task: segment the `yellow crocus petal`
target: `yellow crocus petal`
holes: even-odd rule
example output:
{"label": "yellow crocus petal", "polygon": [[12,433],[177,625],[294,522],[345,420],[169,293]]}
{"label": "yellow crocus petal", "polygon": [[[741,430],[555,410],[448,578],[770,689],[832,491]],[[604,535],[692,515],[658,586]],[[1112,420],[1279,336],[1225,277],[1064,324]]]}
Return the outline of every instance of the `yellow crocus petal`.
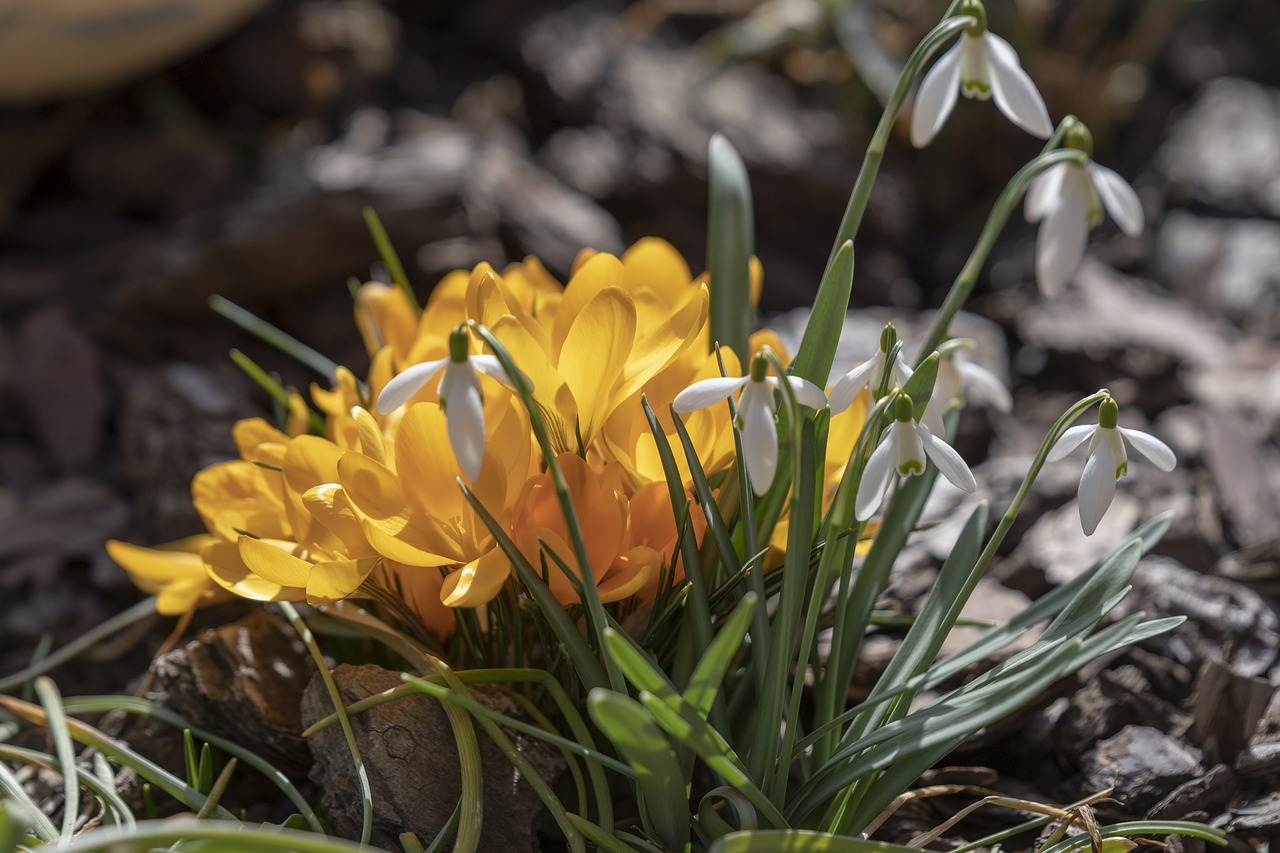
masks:
{"label": "yellow crocus petal", "polygon": [[613,399],[618,402],[625,400],[640,390],[651,379],[675,361],[696,339],[708,316],[709,294],[706,288],[700,286],[696,295],[690,299],[678,311],[672,312],[661,325],[647,330],[635,341],[625,366],[620,386],[614,392]]}
{"label": "yellow crocus petal", "polygon": [[406,356],[416,336],[417,314],[402,288],[379,283],[366,283],[360,287],[356,294],[356,320],[365,342],[368,353],[372,355],[384,346],[389,346],[400,356]]}
{"label": "yellow crocus petal", "polygon": [[[337,544],[327,534],[327,528],[319,524],[304,505],[303,495],[316,485],[338,482],[338,462],[345,451],[326,439],[310,435],[298,437],[291,441],[282,465],[286,488],[285,492],[289,520],[294,534],[292,538],[309,549],[316,546],[333,547]],[[264,534],[247,527],[248,532],[260,536]]]}
{"label": "yellow crocus petal", "polygon": [[612,255],[601,253],[592,256],[575,271],[566,287],[556,314],[552,335],[552,358],[560,359],[563,346],[571,327],[577,324],[583,311],[603,291],[612,288],[622,289],[625,272],[621,262]]}
{"label": "yellow crocus petal", "polygon": [[652,548],[645,546],[638,546],[628,550],[617,557],[606,576],[598,585],[599,594],[602,602],[607,603],[620,600],[631,596],[646,588],[659,572],[662,561],[660,554]]}
{"label": "yellow crocus petal", "polygon": [[864,387],[848,408],[831,417],[826,450],[824,478],[828,490],[835,490],[851,457],[858,438],[864,426],[866,416],[870,403],[870,391]]}
{"label": "yellow crocus petal", "polygon": [[598,293],[576,316],[564,339],[557,363],[557,369],[571,390],[578,409],[578,431],[584,446],[589,446],[607,418],[613,389],[627,364],[636,333],[634,304],[624,291],[617,288],[606,288]]}
{"label": "yellow crocus petal", "polygon": [[513,316],[503,318],[491,328],[493,332],[507,350],[514,362],[532,383],[534,398],[547,415],[548,425],[558,449],[568,450],[577,448],[575,428],[578,418],[579,406],[564,378],[553,365],[546,349],[539,345],[526,328]]}
{"label": "yellow crocus petal", "polygon": [[693,276],[684,258],[666,241],[659,238],[644,237],[625,251],[621,259],[626,275],[626,287],[633,295],[645,290],[652,291],[660,303],[670,307],[679,306],[692,295],[691,283]]}
{"label": "yellow crocus petal", "polygon": [[351,418],[355,421],[359,443],[358,448],[363,454],[380,463],[385,464],[387,460],[385,443],[380,426],[371,412],[364,408],[356,406],[351,409]]}
{"label": "yellow crocus petal", "polygon": [[418,404],[410,407],[403,417],[396,434],[396,473],[405,499],[414,512],[440,519],[448,519],[462,513],[464,500],[455,482],[461,472],[449,441],[446,415],[439,405],[432,404]]}
{"label": "yellow crocus petal", "polygon": [[250,462],[261,462],[269,464],[279,464],[278,459],[282,456],[289,439],[284,433],[272,426],[264,418],[248,418],[236,422],[232,429],[232,435],[241,459]]}
{"label": "yellow crocus petal", "polygon": [[405,603],[409,611],[417,616],[421,623],[443,641],[454,633],[456,625],[456,612],[442,603],[440,592],[444,580],[440,568],[427,568],[403,564],[384,558],[375,569],[369,581],[384,589],[393,590]]}
{"label": "yellow crocus petal", "polygon": [[361,521],[342,487],[335,483],[326,483],[309,489],[302,497],[303,504],[312,517],[327,528],[342,544],[347,555],[356,558],[373,556],[375,552],[365,538]]}
{"label": "yellow crocus petal", "polygon": [[246,567],[255,574],[264,579],[281,587],[306,588],[312,564],[290,553],[297,543],[280,540],[262,540],[242,535],[238,542],[240,556]]}
{"label": "yellow crocus petal", "polygon": [[304,589],[284,587],[255,574],[246,565],[241,557],[238,545],[234,542],[215,541],[204,548],[202,553],[207,573],[216,583],[235,595],[257,601],[302,600],[305,596]]}
{"label": "yellow crocus petal", "polygon": [[141,547],[116,540],[109,540],[105,546],[110,557],[128,573],[132,581],[143,591],[156,596],[156,610],[162,615],[179,615],[200,604],[209,604],[227,597],[207,575],[200,553],[205,546],[217,541],[215,537],[201,534],[152,548]]}
{"label": "yellow crocus petal", "polygon": [[416,566],[440,566],[459,562],[457,555],[449,552],[441,553],[440,545],[447,543],[431,519],[411,512],[395,475],[385,467],[357,453],[348,452],[338,461],[339,482],[360,518],[364,537],[377,552],[393,560]]}
{"label": "yellow crocus petal", "polygon": [[296,392],[289,392],[286,410],[286,427],[285,432],[290,436],[297,436],[307,434],[310,429],[310,411],[305,400]]}
{"label": "yellow crocus petal", "polygon": [[558,602],[565,605],[580,602],[575,586],[555,558],[568,567],[576,579],[582,576],[572,549],[560,534],[547,528],[528,528],[522,530],[516,540],[517,546],[536,572],[541,573],[545,563],[546,574],[543,579]]}
{"label": "yellow crocus petal", "polygon": [[307,602],[314,605],[330,603],[344,599],[356,593],[377,564],[380,558],[369,557],[356,560],[350,559],[318,562],[311,568],[306,587]]}
{"label": "yellow crocus petal", "polygon": [[773,351],[784,365],[790,362],[791,357],[787,348],[775,332],[766,328],[752,333],[749,338],[749,348],[752,355],[758,354],[767,346]]}
{"label": "yellow crocus petal", "polygon": [[510,576],[511,566],[505,554],[499,548],[495,548],[444,577],[440,593],[441,602],[450,607],[474,607],[488,602],[496,596]]}

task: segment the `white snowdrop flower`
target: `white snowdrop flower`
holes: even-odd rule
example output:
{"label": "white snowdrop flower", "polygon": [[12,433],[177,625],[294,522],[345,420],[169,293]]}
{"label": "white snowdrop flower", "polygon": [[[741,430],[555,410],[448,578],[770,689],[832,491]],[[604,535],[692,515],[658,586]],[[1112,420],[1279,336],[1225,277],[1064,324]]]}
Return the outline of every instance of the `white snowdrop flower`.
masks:
{"label": "white snowdrop flower", "polygon": [[972,472],[957,452],[928,429],[913,420],[913,404],[909,396],[901,393],[894,402],[895,420],[884,433],[880,443],[867,462],[855,498],[855,519],[864,521],[871,517],[880,506],[889,487],[896,477],[916,476],[924,472],[927,459],[932,460],[942,474],[957,487],[968,492],[976,491],[977,484]]}
{"label": "white snowdrop flower", "polygon": [[1118,427],[1118,406],[1109,396],[1099,405],[1099,423],[1095,425],[1078,425],[1067,430],[1049,452],[1047,461],[1057,461],[1063,459],[1087,439],[1091,439],[1086,454],[1086,463],[1080,480],[1078,496],[1079,513],[1083,531],[1087,535],[1093,534],[1114,497],[1116,482],[1127,473],[1128,463],[1124,439],[1162,471],[1171,472],[1176,464],[1175,454],[1164,442],[1146,432]]}
{"label": "white snowdrop flower", "polygon": [[[1033,180],[1027,192],[1024,211],[1028,222],[1042,222],[1037,236],[1036,275],[1040,290],[1048,297],[1056,295],[1076,271],[1084,253],[1088,231],[1102,222],[1106,210],[1126,235],[1137,238],[1145,226],[1141,202],[1133,188],[1116,172],[1089,160],[1086,164],[1067,162],[1054,165]],[[1081,123],[1076,121],[1068,135],[1067,145],[1090,153],[1092,148],[1091,136]]]}
{"label": "white snowdrop flower", "polygon": [[995,374],[983,367],[970,361],[963,355],[961,348],[972,344],[963,338],[957,346],[949,346],[942,352],[932,400],[940,401],[944,406],[956,401],[962,403],[988,404],[1001,413],[1012,412],[1012,400],[1009,390]]}
{"label": "white snowdrop flower", "polygon": [[482,394],[478,373],[483,373],[513,388],[513,383],[497,358],[491,355],[469,355],[469,339],[466,327],[458,326],[450,335],[450,353],[448,357],[411,366],[388,382],[377,398],[377,409],[385,415],[402,406],[443,369],[439,390],[440,405],[445,413],[451,446],[461,468],[472,481],[478,479],[483,461],[486,439]]}
{"label": "white snowdrop flower", "polygon": [[[777,468],[778,450],[774,389],[780,385],[779,377],[766,375],[770,360],[761,352],[752,358],[749,376],[739,378],[723,377],[699,381],[680,392],[673,402],[674,411],[684,414],[710,406],[731,396],[736,390],[743,389],[737,403],[736,426],[741,433],[746,467],[754,493],[762,496],[771,486]],[[828,403],[821,389],[811,382],[800,377],[788,376],[786,380],[800,403],[815,409],[822,409]]]}
{"label": "white snowdrop flower", "polygon": [[958,43],[943,55],[924,77],[917,93],[910,124],[910,135],[913,146],[924,148],[938,133],[955,106],[959,94],[981,100],[993,99],[1001,112],[1016,125],[1039,138],[1051,137],[1053,127],[1043,100],[1031,79],[1021,67],[1016,53],[1007,41],[989,32],[986,27],[986,15],[981,3],[974,1],[961,4],[957,14],[972,14],[979,23],[964,30]]}
{"label": "white snowdrop flower", "polygon": [[[827,398],[833,415],[838,414],[848,408],[864,388],[871,387],[873,394],[884,378],[887,360],[897,341],[896,328],[891,324],[887,324],[882,332],[878,351],[871,358],[855,366],[836,381]],[[899,352],[890,368],[888,387],[901,387],[913,373]]]}

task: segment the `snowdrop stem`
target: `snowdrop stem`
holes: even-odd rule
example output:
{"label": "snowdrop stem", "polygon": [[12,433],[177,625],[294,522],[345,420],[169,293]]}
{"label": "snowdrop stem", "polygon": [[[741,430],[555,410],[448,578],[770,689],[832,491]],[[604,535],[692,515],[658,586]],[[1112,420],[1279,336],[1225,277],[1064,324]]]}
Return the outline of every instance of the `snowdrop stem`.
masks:
{"label": "snowdrop stem", "polygon": [[894,125],[901,110],[915,84],[925,62],[945,42],[958,32],[977,23],[976,19],[969,15],[952,16],[952,12],[957,4],[953,4],[946,17],[923,38],[906,61],[897,84],[886,105],[866,152],[852,191],[827,263],[824,278],[834,262],[837,252],[845,242],[854,238],[859,228]]}
{"label": "snowdrop stem", "polygon": [[1110,391],[1103,389],[1073,404],[1052,426],[1032,462],[1024,479],[992,536],[977,560],[976,569],[978,573],[983,573],[1012,526],[1035,480],[1046,461],[1050,451],[1074,421],[1094,405],[1111,399]]}
{"label": "snowdrop stem", "polygon": [[[1046,150],[1020,169],[1009,182],[996,201],[977,242],[968,259],[955,280],[918,351],[915,361],[917,366],[945,340],[951,322],[970,296],[980,273],[1005,224],[1033,179],[1059,163],[1074,162],[1083,167],[1089,161],[1082,151],[1067,149],[1053,149],[1046,146]],[[1056,132],[1050,144],[1060,136]]]}
{"label": "snowdrop stem", "polygon": [[[609,624],[590,565],[583,533],[564,474],[557,462],[557,454],[541,409],[536,402],[528,378],[518,369],[510,355],[494,334],[485,326],[469,321],[467,325],[492,351],[507,374],[528,412],[532,429],[542,452],[544,462],[551,477],[564,519],[576,562],[583,576],[579,580],[582,600],[596,651],[602,651],[604,646],[603,631]],[[619,666],[608,654],[602,654],[611,689],[625,692],[626,684]]]}

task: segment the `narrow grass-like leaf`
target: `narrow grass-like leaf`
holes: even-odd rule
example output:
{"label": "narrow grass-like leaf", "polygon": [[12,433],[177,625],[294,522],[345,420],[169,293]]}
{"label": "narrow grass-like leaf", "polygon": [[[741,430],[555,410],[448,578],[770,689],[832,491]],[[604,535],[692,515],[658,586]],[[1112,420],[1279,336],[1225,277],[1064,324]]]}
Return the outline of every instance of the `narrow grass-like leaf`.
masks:
{"label": "narrow grass-like leaf", "polygon": [[[104,779],[92,772],[77,768],[77,772],[80,783],[101,798],[108,807],[117,824],[132,825],[136,822],[132,812],[116,790],[113,779],[109,778]],[[38,765],[53,770],[58,768],[57,758],[46,753],[7,744],[0,743],[0,759]],[[96,753],[94,758],[102,758]]]}
{"label": "narrow grass-like leaf", "polygon": [[45,674],[82,653],[101,644],[109,637],[128,627],[155,616],[155,597],[148,597],[90,630],[17,673],[0,679],[0,692],[7,692],[40,675]]}
{"label": "narrow grass-like leaf", "polygon": [[[1103,838],[1120,836],[1161,835],[1178,835],[1196,838],[1222,846],[1228,846],[1229,838],[1223,830],[1200,823],[1180,821],[1165,821],[1153,820],[1120,823],[1097,827]],[[1052,846],[1042,849],[1039,853],[1066,853],[1090,845],[1089,834],[1085,833],[1064,840]]]}
{"label": "narrow grass-like leaf", "polygon": [[709,320],[712,344],[727,345],[738,356],[740,363],[745,365],[749,356],[748,338],[752,327],[752,306],[749,298],[750,282],[750,259],[753,253],[754,230],[750,184],[744,163],[728,139],[716,132],[711,138],[708,149],[709,200],[707,257],[710,274],[710,297]]}
{"label": "narrow grass-like leaf", "polygon": [[256,754],[232,741],[191,725],[182,717],[170,709],[154,704],[144,698],[125,696],[77,696],[63,698],[64,708],[73,713],[104,713],[116,711],[151,717],[180,730],[190,730],[193,735],[244,762],[260,772],[280,790],[299,812],[313,831],[322,833],[325,829],[308,802],[284,773]]}
{"label": "narrow grass-like leaf", "polygon": [[402,263],[379,217],[372,207],[365,207],[363,211],[364,218],[380,257],[392,279],[404,292],[411,306],[416,310],[420,310],[419,303],[413,291]]}
{"label": "narrow grass-like leaf", "polygon": [[462,803],[461,798],[451,813],[449,818],[436,834],[429,847],[425,853],[445,853],[456,836],[462,809]]}
{"label": "narrow grass-like leaf", "polygon": [[717,634],[697,665],[684,692],[684,700],[695,713],[706,719],[725,681],[725,677],[750,625],[759,601],[758,596],[753,592],[747,592],[727,620],[726,618]]}
{"label": "narrow grass-like leaf", "polygon": [[222,296],[215,294],[209,297],[208,304],[217,313],[254,336],[322,376],[331,384],[336,384],[338,364],[314,349],[289,335],[277,327]]}
{"label": "narrow grass-like leaf", "polygon": [[188,843],[205,853],[351,853],[368,853],[369,848],[350,841],[307,832],[228,822],[176,818],[160,821],[147,821],[132,827],[111,827],[84,834],[59,850],[69,853],[144,853],[180,843]]}
{"label": "narrow grass-like leaf", "polygon": [[23,820],[20,815],[20,809],[15,802],[0,802],[0,853],[15,853],[25,837],[23,829]]}
{"label": "narrow grass-like leaf", "polygon": [[[100,752],[133,769],[137,774],[194,811],[204,804],[206,797],[158,765],[85,723],[69,717],[66,722],[68,732],[73,739]],[[12,697],[0,696],[0,706],[12,714],[35,725],[48,725],[48,719],[43,708]],[[234,820],[234,816],[219,805],[216,814],[219,819]]]}
{"label": "narrow grass-like leaf", "polygon": [[707,530],[715,544],[717,555],[731,577],[741,571],[741,562],[733,542],[732,535],[720,511],[712,488],[703,469],[692,441],[682,420],[673,408],[671,414],[688,462],[696,494],[707,523]]}
{"label": "narrow grass-like leaf", "polygon": [[34,683],[36,693],[47,715],[47,724],[54,746],[59,765],[59,770],[63,778],[63,821],[60,836],[60,844],[64,845],[72,838],[79,815],[80,793],[75,752],[67,726],[66,717],[60,694],[54,682],[46,676],[40,676]]}
{"label": "narrow grass-like leaf", "polygon": [[867,840],[807,830],[764,830],[732,833],[716,840],[708,849],[708,853],[919,853],[917,849],[882,841]]}
{"label": "narrow grass-like leaf", "polygon": [[747,797],[771,825],[781,827],[787,825],[784,816],[752,780],[741,760],[720,733],[685,705],[681,699],[674,703],[653,694],[642,692],[639,700],[662,728],[678,742],[694,751],[724,782]]}
{"label": "narrow grass-like leaf", "polygon": [[926,357],[903,385],[903,392],[911,398],[913,405],[912,417],[918,421],[922,418],[932,394],[938,371],[939,357],[935,352]]}
{"label": "narrow grass-like leaf", "polygon": [[600,666],[594,653],[586,643],[577,627],[565,612],[537,571],[532,567],[504,529],[479,501],[470,489],[463,485],[463,493],[512,564],[520,583],[529,593],[538,607],[540,615],[545,619],[572,662],[574,672],[587,690],[608,684],[607,676]]}
{"label": "narrow grass-like leaf", "polygon": [[24,826],[30,825],[38,838],[45,843],[57,843],[60,836],[59,830],[31,799],[22,784],[6,765],[0,762],[0,791],[8,802],[0,802],[0,807],[8,807],[7,813],[14,822],[16,831],[20,834]]}
{"label": "narrow grass-like leaf", "polygon": [[854,267],[854,249],[852,240],[846,240],[837,250],[823,277],[805,328],[798,351],[791,366],[792,373],[813,382],[824,389],[829,378],[850,300]]}
{"label": "narrow grass-like leaf", "polygon": [[358,790],[361,798],[362,818],[360,843],[367,846],[372,832],[373,806],[371,787],[354,732],[345,711],[345,707],[340,693],[322,653],[311,632],[294,607],[289,602],[278,602],[277,605],[289,621],[312,656],[339,718],[356,773]]}
{"label": "narrow grass-like leaf", "polygon": [[[240,350],[233,348],[230,352],[230,359],[270,396],[278,405],[287,410],[290,400],[290,393],[281,383]],[[309,428],[314,434],[323,435],[325,428],[324,420],[313,410],[308,409]]]}
{"label": "narrow grass-like leaf", "polygon": [[[208,819],[224,794],[238,763],[237,759],[231,758],[226,764],[216,780],[212,781],[208,789],[208,799],[195,816],[199,819]],[[209,744],[205,744],[206,751]]]}
{"label": "narrow grass-like leaf", "polygon": [[1075,625],[1082,619],[1095,621],[1110,607],[1103,608],[1107,602],[1125,589],[1137,566],[1142,554],[1142,542],[1131,540],[1107,557],[1096,570],[1090,572],[1088,581],[1078,593],[1046,628],[1042,637],[1047,640],[1069,635],[1076,632]]}
{"label": "narrow grass-like leaf", "polygon": [[588,709],[597,726],[614,744],[636,774],[636,788],[646,828],[671,851],[683,850],[689,838],[690,828],[689,795],[672,745],[643,706],[628,696],[597,688],[588,695]]}
{"label": "narrow grass-like leaf", "polygon": [[568,813],[567,818],[577,831],[581,833],[584,838],[605,853],[635,853],[636,848],[622,841],[618,838],[592,822],[576,814]]}

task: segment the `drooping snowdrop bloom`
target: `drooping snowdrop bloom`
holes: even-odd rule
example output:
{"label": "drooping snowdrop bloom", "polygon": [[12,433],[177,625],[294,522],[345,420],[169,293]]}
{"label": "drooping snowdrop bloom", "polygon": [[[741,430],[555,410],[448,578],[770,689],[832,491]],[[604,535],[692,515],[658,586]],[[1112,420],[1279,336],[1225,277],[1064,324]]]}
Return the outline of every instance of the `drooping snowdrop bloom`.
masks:
{"label": "drooping snowdrop bloom", "polygon": [[[741,433],[746,467],[754,493],[762,496],[771,486],[777,467],[778,449],[774,390],[781,384],[779,377],[766,375],[770,361],[764,353],[753,356],[748,376],[739,378],[721,377],[696,382],[676,395],[672,405],[676,412],[684,414],[707,407],[727,398],[740,389],[735,425]],[[801,404],[817,409],[824,407],[828,403],[821,389],[810,381],[789,375],[786,379]]]}
{"label": "drooping snowdrop bloom", "polygon": [[987,30],[985,11],[979,1],[961,4],[957,14],[971,14],[978,20],[977,24],[964,30],[958,43],[943,55],[926,74],[917,93],[910,126],[911,141],[915,147],[925,147],[938,133],[955,106],[959,94],[981,100],[994,99],[999,110],[1016,125],[1039,138],[1048,138],[1054,130],[1043,100],[1031,79],[1021,67],[1016,53],[1008,42]]}
{"label": "drooping snowdrop bloom", "polygon": [[1087,439],[1091,439],[1086,454],[1086,463],[1080,480],[1078,497],[1080,519],[1085,535],[1092,535],[1114,498],[1116,482],[1127,473],[1128,465],[1124,439],[1161,470],[1171,472],[1177,463],[1174,453],[1164,442],[1146,432],[1118,427],[1118,406],[1110,397],[1099,405],[1099,423],[1095,425],[1080,425],[1069,428],[1048,453],[1048,461],[1062,460]]}
{"label": "drooping snowdrop bloom", "polygon": [[[855,366],[837,380],[827,398],[833,415],[838,414],[848,408],[864,388],[870,387],[874,393],[885,377],[887,360],[897,341],[897,332],[892,324],[887,324],[881,334],[879,349],[871,358]],[[888,388],[901,387],[913,373],[899,352],[889,368]]]}
{"label": "drooping snowdrop bloom", "polygon": [[460,467],[473,482],[478,479],[483,461],[486,436],[483,409],[483,398],[478,373],[483,373],[513,388],[513,383],[497,359],[491,355],[470,355],[468,331],[464,325],[453,329],[449,339],[450,353],[448,357],[411,366],[388,382],[378,397],[377,408],[382,414],[388,414],[403,405],[443,369],[439,390],[440,406],[445,412],[450,443]]}
{"label": "drooping snowdrop bloom", "polygon": [[1007,413],[1012,411],[1012,400],[1009,390],[994,373],[964,357],[960,349],[972,343],[965,339],[956,346],[948,346],[941,354],[936,382],[931,402],[935,400],[946,406],[953,401],[989,404],[999,412]]}
{"label": "drooping snowdrop bloom", "polygon": [[864,470],[855,499],[855,518],[864,522],[879,508],[890,485],[898,477],[914,476],[924,473],[927,458],[933,461],[943,475],[958,488],[971,493],[978,488],[973,474],[957,452],[925,427],[914,421],[912,399],[901,393],[894,402],[894,421],[885,432],[879,445],[872,454]]}
{"label": "drooping snowdrop bloom", "polygon": [[[1116,172],[1090,160],[1085,164],[1067,162],[1056,164],[1037,177],[1029,186],[1025,200],[1025,217],[1030,222],[1042,221],[1037,237],[1036,274],[1040,289],[1048,297],[1053,297],[1074,274],[1084,254],[1088,230],[1102,223],[1105,209],[1127,236],[1138,237],[1145,226],[1141,202],[1132,187]],[[1088,130],[1078,120],[1067,135],[1067,146],[1080,149],[1091,155],[1092,143]]]}

